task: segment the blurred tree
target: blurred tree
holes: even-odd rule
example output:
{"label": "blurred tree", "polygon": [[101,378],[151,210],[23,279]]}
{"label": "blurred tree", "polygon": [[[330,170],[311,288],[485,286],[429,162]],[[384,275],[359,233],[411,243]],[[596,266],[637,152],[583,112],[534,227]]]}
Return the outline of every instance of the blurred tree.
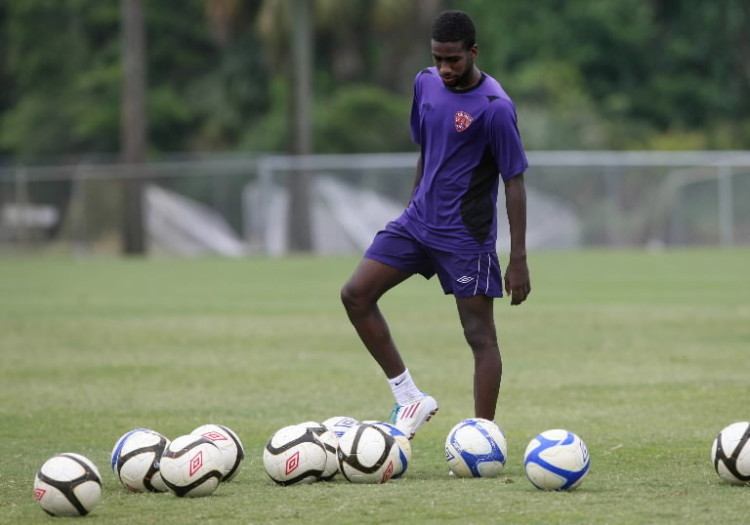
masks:
{"label": "blurred tree", "polygon": [[253,25],[263,1],[259,0],[205,0],[205,15],[211,39],[217,48],[214,58],[214,66],[192,79],[186,93],[187,103],[194,107],[200,116],[197,132],[188,145],[189,149],[227,150],[236,149],[249,128],[261,125],[270,105],[270,85],[267,60],[257,33]]}
{"label": "blurred tree", "polygon": [[343,3],[339,0],[317,0],[318,42],[322,69],[329,72],[337,84],[360,83],[373,84],[395,92],[410,93],[414,75],[423,67],[430,64],[429,46],[430,28],[433,18],[445,5],[444,0],[416,0],[409,2],[398,0],[353,0]]}
{"label": "blurred tree", "polygon": [[80,0],[70,3],[58,3],[41,0],[10,1],[5,5],[7,40],[7,74],[13,78],[9,92],[9,109],[3,113],[0,123],[0,147],[18,158],[89,151],[116,151],[119,137],[119,107],[117,94],[119,83],[119,40],[111,35],[118,35],[119,7],[117,3]]}
{"label": "blurred tree", "polygon": [[416,149],[412,143],[408,124],[410,105],[403,97],[368,84],[352,84],[330,96],[317,106],[314,122],[316,142],[316,153],[373,153],[387,151],[411,151]]}
{"label": "blurred tree", "polygon": [[[14,85],[14,80],[9,70],[8,63],[8,44],[9,42],[7,16],[7,7],[5,3],[0,3],[0,118],[10,107],[13,94],[15,90]],[[8,153],[7,148],[4,148],[0,142],[0,159],[2,159],[3,155]]]}
{"label": "blurred tree", "polygon": [[[0,78],[10,77],[9,89],[3,84],[3,95],[8,109],[0,115],[0,149],[11,152],[18,159],[38,158],[44,155],[82,155],[94,152],[112,154],[119,149],[119,108],[121,75],[118,4],[96,0],[77,0],[61,3],[44,0],[11,0],[3,5],[4,15],[0,36],[5,32],[7,44],[0,53],[7,54],[7,63],[0,72]],[[206,0],[186,0],[179,2],[149,2],[144,5],[144,14],[150,37],[148,60],[149,88],[147,102],[150,124],[149,150],[163,152],[193,150],[233,149],[247,126],[264,114],[268,103],[264,58],[251,24],[258,2],[241,2],[243,10],[231,23],[231,39],[223,34],[216,12]]]}
{"label": "blurred tree", "polygon": [[[430,63],[429,48],[429,28],[434,16],[444,4],[444,0],[418,0],[414,2],[395,0],[319,0],[313,2],[315,22],[315,124],[314,151],[362,152],[371,150],[377,144],[385,151],[400,151],[412,147],[408,131],[408,111],[410,107],[412,81],[418,70]],[[289,3],[282,0],[265,0],[260,11],[257,23],[272,73],[277,77],[289,78],[291,64],[288,32],[291,28]],[[292,94],[276,83],[277,88],[272,89],[274,100],[270,114],[277,123],[279,115],[284,114],[284,102],[274,97],[287,97]],[[341,106],[355,104],[358,99],[367,109],[367,113],[355,115]],[[245,141],[258,143],[270,140],[269,134],[254,139],[258,133],[251,131]],[[398,122],[382,117],[394,115],[394,99],[402,105]],[[348,137],[337,149],[332,140],[335,137]],[[280,131],[272,120],[262,128]],[[338,110],[345,110],[349,118],[339,114]],[[415,30],[423,36],[414,39]],[[371,86],[364,92],[363,85]],[[274,144],[281,145],[282,141],[276,140]],[[401,128],[394,134],[396,125]]]}
{"label": "blurred tree", "polygon": [[[500,77],[520,107],[531,106],[532,113],[545,112],[548,118],[538,119],[540,127],[552,124],[549,130],[533,130],[530,146],[536,148],[562,147],[647,148],[666,142],[679,147],[679,140],[663,140],[664,135],[685,136],[697,133],[703,136],[702,148],[744,148],[749,141],[747,120],[750,116],[750,42],[746,28],[750,18],[750,4],[744,0],[721,0],[697,3],[686,0],[539,0],[533,3],[519,1],[463,0],[450,2],[453,7],[470,11],[477,20],[482,66]],[[529,70],[546,75],[543,65],[579,72],[578,90],[585,98],[588,125],[575,124],[578,113],[575,107],[568,115],[555,102],[559,97],[558,91],[572,87],[542,81],[535,88]],[[576,145],[558,141],[572,130],[577,130],[582,140]],[[695,139],[686,142],[685,146],[696,147]]]}
{"label": "blurred tree", "polygon": [[[429,25],[438,9],[453,8],[469,10],[479,26],[480,66],[501,80],[523,113],[522,128],[529,148],[639,148],[662,147],[745,148],[750,138],[750,4],[744,0],[693,2],[686,0],[505,0],[315,0],[314,84],[316,114],[351,97],[345,91],[367,85],[382,91],[381,102],[397,96],[408,106],[414,72],[429,63]],[[184,0],[180,2],[146,2],[145,16],[150,38],[148,110],[151,122],[149,147],[152,152],[248,149],[258,151],[289,149],[289,94],[284,81],[290,73],[289,2],[284,0]],[[120,81],[117,5],[99,0],[6,0],[0,4],[0,151],[17,159],[41,158],[45,155],[85,155],[116,152],[118,145]],[[316,128],[316,139],[327,149],[335,146],[325,136],[322,122]],[[383,141],[382,148],[401,149],[409,146],[394,136],[394,142]],[[357,131],[357,122],[335,123],[338,135],[348,125],[353,136]]]}

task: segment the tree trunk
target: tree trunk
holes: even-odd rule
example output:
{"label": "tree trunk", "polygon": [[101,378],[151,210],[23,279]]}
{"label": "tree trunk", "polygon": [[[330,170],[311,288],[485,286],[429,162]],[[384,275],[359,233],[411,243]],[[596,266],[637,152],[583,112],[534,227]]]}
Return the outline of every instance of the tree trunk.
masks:
{"label": "tree trunk", "polygon": [[127,173],[123,182],[122,205],[122,252],[127,255],[144,255],[147,250],[144,228],[144,218],[143,193],[144,181],[137,166],[144,161],[146,144],[146,86],[145,31],[142,0],[121,0],[122,16],[122,49],[123,71],[121,127],[121,146],[122,162],[131,166],[133,170]]}
{"label": "tree trunk", "polygon": [[[294,0],[292,41],[293,55],[293,97],[292,130],[293,136],[292,153],[296,155],[308,155],[312,153],[311,125],[311,73],[313,56],[309,0]],[[289,195],[288,231],[289,249],[294,252],[311,252],[313,248],[311,221],[311,182],[312,174],[301,165],[291,173],[288,187]]]}

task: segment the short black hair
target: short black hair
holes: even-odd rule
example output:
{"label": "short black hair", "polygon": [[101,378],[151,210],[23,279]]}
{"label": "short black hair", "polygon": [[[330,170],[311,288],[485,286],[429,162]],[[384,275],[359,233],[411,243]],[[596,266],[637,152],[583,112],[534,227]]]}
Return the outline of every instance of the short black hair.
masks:
{"label": "short black hair", "polygon": [[468,14],[462,11],[450,10],[439,14],[434,21],[432,27],[432,40],[439,42],[463,42],[467,50],[476,43],[476,32],[474,22]]}

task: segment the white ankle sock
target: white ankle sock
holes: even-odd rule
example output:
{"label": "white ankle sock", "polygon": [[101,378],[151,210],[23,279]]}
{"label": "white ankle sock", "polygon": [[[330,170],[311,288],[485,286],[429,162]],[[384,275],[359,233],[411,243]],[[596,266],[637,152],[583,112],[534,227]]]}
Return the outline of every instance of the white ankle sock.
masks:
{"label": "white ankle sock", "polygon": [[400,405],[405,405],[415,400],[423,395],[421,391],[416,386],[407,368],[401,375],[388,379],[390,386],[397,403]]}

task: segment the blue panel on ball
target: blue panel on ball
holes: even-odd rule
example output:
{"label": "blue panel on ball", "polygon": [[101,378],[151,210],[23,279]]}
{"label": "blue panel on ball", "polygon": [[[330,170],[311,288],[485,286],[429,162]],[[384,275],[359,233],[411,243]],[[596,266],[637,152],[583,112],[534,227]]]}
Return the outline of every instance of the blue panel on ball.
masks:
{"label": "blue panel on ball", "polygon": [[572,486],[586,474],[590,467],[590,463],[586,455],[584,467],[578,471],[572,471],[560,468],[544,460],[540,455],[544,451],[552,447],[559,445],[570,445],[575,441],[575,437],[572,433],[568,432],[565,438],[561,440],[548,439],[541,435],[534,437],[541,443],[535,448],[525,457],[524,465],[535,463],[549,471],[565,479],[565,484],[558,490],[566,490]]}
{"label": "blue panel on ball", "polygon": [[468,467],[473,477],[482,477],[478,467],[483,463],[499,461],[504,464],[506,459],[502,451],[496,442],[482,425],[475,421],[467,421],[463,426],[471,426],[476,428],[484,437],[491,448],[490,452],[486,454],[475,454],[462,450],[460,445],[455,438],[455,435],[451,436],[451,443],[455,450],[459,451],[460,456]]}
{"label": "blue panel on ball", "polygon": [[144,429],[141,428],[132,430],[124,435],[116,445],[116,446],[112,453],[111,460],[111,468],[114,470],[117,464],[117,461],[120,455],[122,448],[129,437],[136,433],[143,432],[149,432],[149,429]]}

